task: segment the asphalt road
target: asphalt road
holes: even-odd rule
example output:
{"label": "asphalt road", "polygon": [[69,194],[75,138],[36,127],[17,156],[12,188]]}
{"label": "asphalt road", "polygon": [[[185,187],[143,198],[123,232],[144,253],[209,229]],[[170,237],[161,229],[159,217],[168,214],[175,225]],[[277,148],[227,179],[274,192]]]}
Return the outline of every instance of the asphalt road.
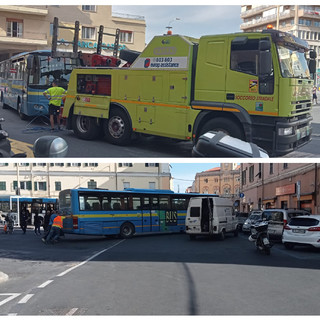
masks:
{"label": "asphalt road", "polygon": [[318,302],[320,269],[319,250],[300,248],[288,252],[280,242],[274,245],[270,256],[258,253],[245,234],[238,237],[228,236],[224,241],[201,238],[191,242],[186,234],[136,236],[131,239],[106,239],[99,237],[67,236],[55,245],[44,245],[30,229],[24,236],[19,229],[12,235],[0,234],[0,245],[1,271],[9,275],[8,281],[0,283],[0,315],[245,315],[320,315],[320,306]]}
{"label": "asphalt road", "polygon": [[[134,157],[139,158],[190,158],[192,155],[192,142],[179,141],[174,139],[164,138],[152,136],[137,135],[129,146],[117,146],[107,143],[102,136],[99,140],[90,141],[82,140],[77,138],[72,131],[68,130],[58,131],[51,133],[48,124],[41,119],[37,119],[33,122],[20,120],[15,110],[1,108],[0,116],[6,118],[2,128],[7,130],[12,143],[12,146],[15,153],[26,152],[28,157],[33,157],[32,146],[37,138],[46,135],[52,135],[64,138],[68,142],[69,150],[67,157],[85,158],[89,157],[94,158],[129,158]],[[287,154],[284,158],[309,158],[320,157],[320,105],[313,106],[312,115],[314,119],[312,124],[313,128],[312,141],[306,145],[294,152]]]}

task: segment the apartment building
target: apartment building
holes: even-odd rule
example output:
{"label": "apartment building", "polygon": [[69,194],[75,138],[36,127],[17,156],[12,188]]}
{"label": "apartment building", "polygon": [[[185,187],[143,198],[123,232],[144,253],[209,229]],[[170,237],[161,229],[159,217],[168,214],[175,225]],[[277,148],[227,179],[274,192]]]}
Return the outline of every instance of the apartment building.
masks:
{"label": "apartment building", "polygon": [[[42,6],[34,5],[0,5],[0,61],[8,58],[15,54],[34,50],[47,49],[51,49],[54,16],[59,18],[59,25],[67,27],[73,27],[76,20],[80,22],[79,49],[83,52],[92,53],[96,50],[99,28],[100,24],[104,26],[104,33],[115,34],[117,28],[120,28],[120,48],[126,48],[139,51],[143,50],[145,46],[145,33],[146,25],[144,16],[129,15],[122,13],[112,13],[112,5],[46,5]],[[65,42],[73,40],[73,31],[68,29],[59,29],[58,39],[64,42],[58,46],[58,50],[71,51],[72,45]],[[103,43],[106,45],[113,45],[115,36],[103,35]],[[107,54],[111,53],[110,49],[104,49],[102,53]]]}
{"label": "apartment building", "polygon": [[238,197],[240,189],[240,166],[235,163],[221,163],[219,167],[216,167],[196,174],[195,179],[191,191],[200,193],[205,194],[217,194],[223,196],[230,196],[228,197],[236,196]]}
{"label": "apartment building", "polygon": [[305,209],[313,213],[320,213],[319,177],[320,171],[320,165],[316,163],[243,163],[241,166],[241,192],[244,196],[241,200],[240,206],[242,211],[248,212],[253,209],[284,208],[290,208]]}
{"label": "apartment building", "polygon": [[[264,29],[270,24],[276,29],[290,33],[308,42],[311,49],[316,51],[318,56],[317,61],[317,68],[320,69],[320,5],[256,5],[241,5],[241,18],[243,22],[239,28],[245,32],[250,31],[260,31]],[[317,70],[318,75],[320,74],[320,70]]]}
{"label": "apartment building", "polygon": [[14,195],[19,192],[21,196],[44,197],[58,197],[60,191],[65,189],[74,188],[100,188],[114,190],[122,190],[126,188],[161,189],[173,189],[173,184],[169,164],[165,163],[65,163],[0,163],[0,195]]}

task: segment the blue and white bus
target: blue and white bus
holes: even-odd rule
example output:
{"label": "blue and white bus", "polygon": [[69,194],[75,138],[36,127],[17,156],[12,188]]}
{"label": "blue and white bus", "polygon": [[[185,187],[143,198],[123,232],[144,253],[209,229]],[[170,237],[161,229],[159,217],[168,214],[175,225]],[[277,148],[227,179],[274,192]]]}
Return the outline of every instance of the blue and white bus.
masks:
{"label": "blue and white bus", "polygon": [[71,72],[74,67],[79,65],[78,59],[64,58],[52,58],[50,50],[37,50],[16,55],[7,60],[0,62],[0,104],[2,104],[3,108],[10,107],[17,110],[21,119],[25,119],[29,116],[33,116],[48,115],[48,100],[43,96],[43,92],[50,87],[53,80],[58,80],[58,85],[67,89],[67,87]]}
{"label": "blue and white bus", "polygon": [[129,238],[138,233],[181,232],[185,232],[185,220],[189,199],[192,197],[201,195],[193,193],[175,193],[170,190],[126,189],[123,191],[116,191],[97,189],[80,189],[70,189],[61,191],[59,195],[59,209],[62,213],[63,217],[63,229],[64,233],[68,233],[86,235],[119,235],[124,238]]}
{"label": "blue and white bus", "polygon": [[0,196],[0,211],[2,216],[6,215],[10,212],[14,220],[16,226],[20,225],[20,216],[23,209],[25,209],[28,213],[28,219],[27,224],[33,224],[34,216],[36,212],[38,212],[42,224],[45,213],[48,210],[54,210],[58,208],[58,198],[40,197],[29,197],[23,196],[10,195],[6,196]]}

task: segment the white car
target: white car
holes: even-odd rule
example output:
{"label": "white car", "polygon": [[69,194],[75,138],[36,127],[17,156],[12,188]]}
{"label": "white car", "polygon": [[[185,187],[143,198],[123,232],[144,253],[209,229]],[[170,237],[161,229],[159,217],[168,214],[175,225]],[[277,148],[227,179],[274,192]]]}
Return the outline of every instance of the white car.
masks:
{"label": "white car", "polygon": [[320,248],[320,215],[311,215],[307,216],[298,216],[291,218],[288,224],[284,226],[282,238],[283,243],[287,249],[292,249],[296,245],[310,245],[317,248]]}

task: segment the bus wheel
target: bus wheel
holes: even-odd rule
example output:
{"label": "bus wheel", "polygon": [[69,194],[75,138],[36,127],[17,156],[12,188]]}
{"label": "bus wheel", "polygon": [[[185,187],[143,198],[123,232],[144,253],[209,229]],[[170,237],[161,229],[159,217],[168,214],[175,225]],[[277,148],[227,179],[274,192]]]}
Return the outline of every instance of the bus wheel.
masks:
{"label": "bus wheel", "polygon": [[125,145],[130,142],[132,133],[132,129],[130,121],[124,111],[118,108],[111,109],[109,119],[104,121],[103,128],[106,139],[109,142],[116,145]]}
{"label": "bus wheel", "polygon": [[21,103],[22,102],[18,101],[17,108],[18,113],[21,120],[26,120],[27,118],[27,117],[23,112],[22,114],[21,107]]}
{"label": "bus wheel", "polygon": [[99,133],[100,133],[100,129],[96,122],[96,118],[92,117],[77,115],[73,115],[72,120],[72,127],[75,134],[75,135],[81,139],[88,140],[92,140],[98,137]]}
{"label": "bus wheel", "polygon": [[219,118],[214,118],[205,123],[203,127],[199,130],[199,135],[198,133],[197,139],[202,135],[210,131],[221,131],[228,135],[241,140],[245,140],[245,137],[242,129],[235,122],[230,119],[218,117]]}
{"label": "bus wheel", "polygon": [[128,223],[125,223],[121,226],[120,231],[120,236],[123,238],[130,238],[134,235],[135,229],[134,231],[134,227],[131,223],[127,222]]}

